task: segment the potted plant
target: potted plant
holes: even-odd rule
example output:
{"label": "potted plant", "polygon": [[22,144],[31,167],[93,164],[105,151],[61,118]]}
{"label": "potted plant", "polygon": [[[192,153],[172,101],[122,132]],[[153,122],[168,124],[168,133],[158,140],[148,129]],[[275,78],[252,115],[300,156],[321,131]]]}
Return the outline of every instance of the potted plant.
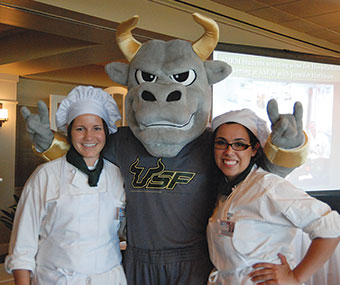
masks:
{"label": "potted plant", "polygon": [[[13,226],[14,218],[17,206],[19,200],[19,196],[15,195],[13,195],[13,196],[15,200],[15,204],[11,205],[9,208],[9,210],[0,210],[2,214],[0,217],[0,221],[11,231]],[[3,254],[5,253],[1,252],[0,257],[0,263],[3,263],[6,255],[7,255],[7,253]]]}
{"label": "potted plant", "polygon": [[14,219],[15,214],[17,206],[19,199],[20,198],[16,195],[13,195],[13,196],[15,200],[15,204],[12,205],[8,208],[10,209],[9,211],[3,210],[1,210],[2,214],[1,218],[0,216],[0,221],[8,228],[11,230],[12,230]]}

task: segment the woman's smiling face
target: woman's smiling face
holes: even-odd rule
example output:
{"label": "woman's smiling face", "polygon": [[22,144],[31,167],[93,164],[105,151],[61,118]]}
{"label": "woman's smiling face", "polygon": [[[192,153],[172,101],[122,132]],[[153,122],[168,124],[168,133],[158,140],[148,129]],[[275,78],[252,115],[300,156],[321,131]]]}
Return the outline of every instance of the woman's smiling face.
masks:
{"label": "woman's smiling face", "polygon": [[103,123],[103,120],[99,116],[91,114],[85,114],[79,116],[75,118],[73,122],[71,131],[72,143],[73,147],[82,155],[88,167],[89,166],[93,166],[95,162],[99,157],[101,151],[105,145],[106,139]]}
{"label": "woman's smiling face", "polygon": [[[251,146],[244,150],[238,151],[233,150],[231,146],[229,145],[227,149],[218,149],[214,148],[214,155],[216,164],[221,171],[222,171],[229,181],[233,180],[236,176],[243,172],[248,166],[252,157],[256,156],[257,149]],[[248,145],[250,144],[250,140],[249,135],[247,129],[243,126],[239,124],[235,123],[228,123],[220,126],[217,130],[214,142],[224,141],[230,144],[236,142],[241,143]]]}

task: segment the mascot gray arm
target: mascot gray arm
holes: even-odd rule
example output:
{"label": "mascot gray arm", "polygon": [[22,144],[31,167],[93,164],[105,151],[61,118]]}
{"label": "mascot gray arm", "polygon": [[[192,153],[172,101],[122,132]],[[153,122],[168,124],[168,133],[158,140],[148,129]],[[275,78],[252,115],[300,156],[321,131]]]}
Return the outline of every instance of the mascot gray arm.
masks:
{"label": "mascot gray arm", "polygon": [[276,100],[271,99],[268,103],[267,108],[267,112],[272,125],[271,126],[272,132],[268,139],[264,148],[265,158],[265,166],[268,171],[272,172],[284,177],[290,173],[294,169],[304,163],[308,154],[308,136],[304,133],[302,124],[303,108],[300,102],[295,102],[293,114],[279,114]]}

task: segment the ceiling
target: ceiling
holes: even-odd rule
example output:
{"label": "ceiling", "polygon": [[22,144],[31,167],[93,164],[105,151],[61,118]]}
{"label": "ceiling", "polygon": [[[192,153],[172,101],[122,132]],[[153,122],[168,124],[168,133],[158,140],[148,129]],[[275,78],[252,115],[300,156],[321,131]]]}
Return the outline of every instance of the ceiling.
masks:
{"label": "ceiling", "polygon": [[[64,83],[89,85],[101,87],[112,86],[112,82],[106,74],[104,68],[107,63],[124,58],[117,46],[115,40],[115,33],[118,23],[113,22],[32,1],[24,0],[13,0],[9,1],[0,1],[0,73],[4,73],[18,75],[24,78]],[[136,28],[134,34],[137,40],[141,42],[154,38],[169,40],[170,37]]]}
{"label": "ceiling", "polygon": [[325,40],[340,45],[340,0],[211,0],[213,1],[231,8],[242,11],[251,15],[294,30],[305,33],[317,38]]}
{"label": "ceiling", "polygon": [[[115,33],[118,23],[86,15],[28,0],[12,0],[10,1],[0,1],[0,73],[15,74],[25,78],[75,84],[84,84],[102,87],[112,86],[112,82],[105,73],[104,66],[109,62],[123,58],[115,42]],[[281,0],[211,0],[213,1],[280,25],[306,33],[318,38],[340,45],[340,0],[301,0],[297,1]],[[141,42],[154,38],[168,40],[172,37],[136,28],[134,32],[135,37]]]}

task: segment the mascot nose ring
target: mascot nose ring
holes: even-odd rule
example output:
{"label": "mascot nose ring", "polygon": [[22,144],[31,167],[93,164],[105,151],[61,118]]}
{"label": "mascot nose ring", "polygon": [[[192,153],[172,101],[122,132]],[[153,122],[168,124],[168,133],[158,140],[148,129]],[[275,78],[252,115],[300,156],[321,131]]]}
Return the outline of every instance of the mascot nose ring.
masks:
{"label": "mascot nose ring", "polygon": [[[182,93],[179,91],[177,90],[172,92],[167,96],[166,101],[167,102],[179,101],[181,98]],[[151,93],[153,92],[147,91],[143,91],[141,95],[141,96],[143,100],[152,102],[153,101],[157,101],[156,97]]]}

